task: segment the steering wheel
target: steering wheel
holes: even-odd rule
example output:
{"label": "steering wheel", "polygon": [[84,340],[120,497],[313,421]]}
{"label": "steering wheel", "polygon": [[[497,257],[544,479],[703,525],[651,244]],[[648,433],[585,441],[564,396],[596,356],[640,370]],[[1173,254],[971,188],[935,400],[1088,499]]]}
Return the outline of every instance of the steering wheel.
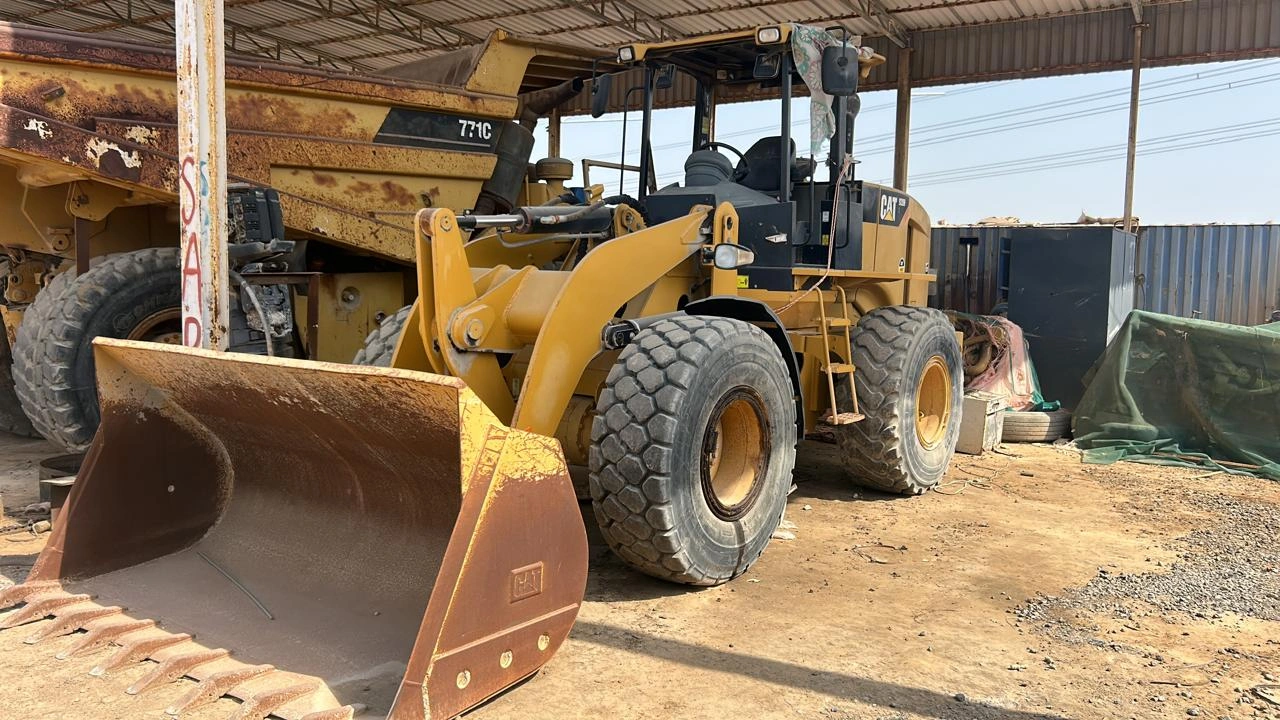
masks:
{"label": "steering wheel", "polygon": [[736,166],[732,178],[735,183],[747,177],[750,173],[749,162],[741,151],[727,143],[715,141],[710,141],[703,144],[702,149],[709,149],[716,150],[723,149],[728,151],[739,159],[739,163]]}

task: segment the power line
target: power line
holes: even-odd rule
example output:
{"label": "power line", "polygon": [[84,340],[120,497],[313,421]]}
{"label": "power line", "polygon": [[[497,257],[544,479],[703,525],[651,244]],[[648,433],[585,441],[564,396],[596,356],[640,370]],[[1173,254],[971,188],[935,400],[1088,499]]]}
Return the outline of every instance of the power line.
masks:
{"label": "power line", "polygon": [[[1126,150],[1127,144],[1118,144],[1076,149],[1062,152],[1019,158],[1006,161],[961,167],[912,175],[910,179],[914,182],[926,182],[953,176],[966,175],[975,172],[1022,166],[1037,166],[1047,162],[1082,159],[1091,155]],[[1232,132],[1280,126],[1280,117],[1184,132],[1139,141],[1138,147],[1146,147],[1208,136],[1223,132]]]}
{"label": "power line", "polygon": [[[979,128],[951,135],[911,142],[912,149],[994,134],[998,132],[1034,127],[1070,120],[1100,115],[1128,108],[1128,101],[1120,103],[1094,108],[1087,112],[1077,112],[1065,113],[984,128]],[[1280,73],[1273,74],[1194,89],[1180,91],[1142,100],[1143,107],[1172,101],[1267,83],[1273,82],[1280,78]],[[892,145],[886,145],[856,152],[859,157],[891,153],[894,149]]]}
{"label": "power line", "polygon": [[[973,180],[1039,172],[1081,166],[1122,159],[1127,155],[1123,151],[1112,154],[1070,161],[1033,166],[1018,169],[976,173],[971,175],[936,179],[912,184],[916,187],[965,182]],[[1280,135],[1280,128],[1215,139],[1209,141],[1179,144],[1171,146],[1137,151],[1138,156],[1151,156],[1186,150],[1230,144]]]}
{"label": "power line", "polygon": [[[917,127],[910,129],[913,135],[936,132],[957,127],[981,123],[996,119],[1036,113],[1045,110],[1091,102],[1114,96],[1127,96],[1130,91],[1129,87],[1093,92],[1043,103],[1018,107],[996,112]],[[1260,66],[1277,64],[1275,60],[1252,61],[1237,66],[1202,72],[1190,73],[1142,84],[1144,90],[1156,89],[1184,83],[1248,71]],[[862,137],[862,141],[871,141],[891,139],[896,135],[892,132]]]}

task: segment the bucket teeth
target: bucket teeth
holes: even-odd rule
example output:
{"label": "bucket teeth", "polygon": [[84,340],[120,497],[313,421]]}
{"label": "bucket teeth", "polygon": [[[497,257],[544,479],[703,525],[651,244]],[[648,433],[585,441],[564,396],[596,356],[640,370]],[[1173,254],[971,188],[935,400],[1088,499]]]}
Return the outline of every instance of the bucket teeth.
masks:
{"label": "bucket teeth", "polygon": [[268,664],[236,668],[212,674],[203,680],[184,697],[172,706],[165,710],[166,714],[174,716],[212,703],[240,684],[271,672],[276,668]]}
{"label": "bucket teeth", "polygon": [[120,615],[93,623],[92,627],[88,627],[85,635],[69,648],[58,653],[55,657],[60,660],[86,655],[101,649],[112,643],[117,642],[124,636],[137,631],[152,628],[156,623],[152,620],[136,620]]}
{"label": "bucket teeth", "polygon": [[118,615],[124,611],[118,606],[104,607],[90,602],[81,607],[76,607],[56,615],[52,623],[43,627],[23,641],[27,644],[35,644],[43,640],[68,634],[76,631],[91,621],[102,618]]}
{"label": "bucket teeth", "polygon": [[200,649],[176,654],[159,663],[150,673],[127,688],[126,693],[130,695],[136,695],[160,685],[173,682],[187,675],[199,666],[213,661],[228,657],[230,652],[224,649]]}
{"label": "bucket teeth", "polygon": [[232,716],[229,720],[263,720],[286,704],[315,692],[321,686],[317,680],[311,680],[263,691],[254,694],[243,702],[238,712]]}
{"label": "bucket teeth", "polygon": [[352,720],[356,712],[356,706],[348,705],[342,707],[312,712],[302,716],[299,720]]}
{"label": "bucket teeth", "polygon": [[103,663],[90,670],[90,675],[101,676],[118,670],[130,664],[144,660],[154,652],[191,640],[191,636],[187,634],[172,634],[161,631],[151,633],[140,633],[135,637],[121,644],[121,648]]}
{"label": "bucket teeth", "polygon": [[54,581],[40,581],[38,582],[29,582],[0,589],[0,609],[11,607],[23,602],[34,595],[46,593],[59,589],[59,584]]}
{"label": "bucket teeth", "polygon": [[90,596],[82,594],[70,594],[60,590],[37,595],[32,595],[26,598],[26,605],[5,618],[0,624],[0,630],[8,629],[21,625],[41,620],[62,608],[90,600]]}

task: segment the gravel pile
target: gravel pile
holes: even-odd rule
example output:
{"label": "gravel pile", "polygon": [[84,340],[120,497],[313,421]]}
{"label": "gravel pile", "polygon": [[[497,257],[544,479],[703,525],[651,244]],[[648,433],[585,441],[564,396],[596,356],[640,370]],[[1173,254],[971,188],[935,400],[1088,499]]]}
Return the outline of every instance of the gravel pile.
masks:
{"label": "gravel pile", "polygon": [[1280,536],[1280,509],[1272,505],[1224,495],[1189,494],[1188,503],[1220,518],[1210,527],[1194,531],[1173,543],[1179,559],[1150,572],[1137,574],[1115,573],[1100,567],[1098,575],[1086,585],[1061,597],[1035,597],[1014,611],[1019,619],[1036,622],[1051,620],[1055,610],[1075,608],[1116,617],[1128,617],[1127,601],[1140,600],[1164,612],[1180,612],[1199,617],[1212,617],[1230,613],[1267,620],[1280,620],[1280,546],[1274,540]]}

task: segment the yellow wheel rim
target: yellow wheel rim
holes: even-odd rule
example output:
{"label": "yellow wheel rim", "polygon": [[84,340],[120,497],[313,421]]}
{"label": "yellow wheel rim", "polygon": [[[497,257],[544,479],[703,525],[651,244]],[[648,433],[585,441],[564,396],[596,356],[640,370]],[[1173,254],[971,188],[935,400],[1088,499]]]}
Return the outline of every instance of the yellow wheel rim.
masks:
{"label": "yellow wheel rim", "polygon": [[915,399],[916,415],[915,429],[919,443],[927,449],[932,449],[941,443],[945,437],[952,412],[952,385],[951,374],[943,358],[935,355],[928,360],[918,382]]}
{"label": "yellow wheel rim", "polygon": [[750,508],[760,489],[760,479],[764,475],[771,445],[767,431],[762,403],[754,391],[739,387],[724,398],[713,413],[703,445],[702,482],[704,494],[713,512],[722,519],[731,520],[739,517]]}

